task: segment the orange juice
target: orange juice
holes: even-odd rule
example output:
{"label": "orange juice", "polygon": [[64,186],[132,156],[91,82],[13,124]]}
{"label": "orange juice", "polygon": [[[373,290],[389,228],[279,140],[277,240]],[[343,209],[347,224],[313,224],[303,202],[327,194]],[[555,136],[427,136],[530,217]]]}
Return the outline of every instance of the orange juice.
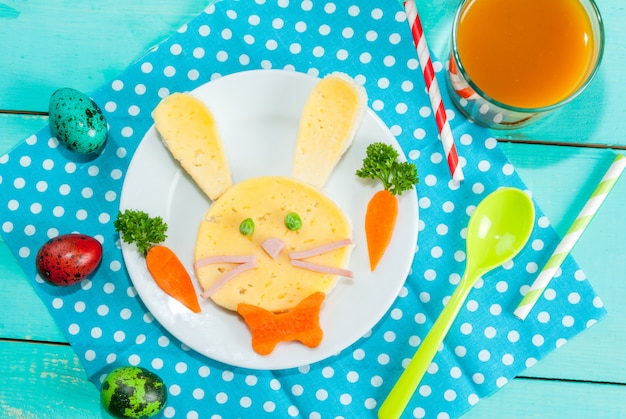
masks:
{"label": "orange juice", "polygon": [[540,108],[556,104],[571,95],[585,83],[594,63],[594,36],[590,19],[583,5],[577,0],[469,0],[459,15],[456,37],[458,55],[467,77],[488,96],[505,105],[520,108]]}

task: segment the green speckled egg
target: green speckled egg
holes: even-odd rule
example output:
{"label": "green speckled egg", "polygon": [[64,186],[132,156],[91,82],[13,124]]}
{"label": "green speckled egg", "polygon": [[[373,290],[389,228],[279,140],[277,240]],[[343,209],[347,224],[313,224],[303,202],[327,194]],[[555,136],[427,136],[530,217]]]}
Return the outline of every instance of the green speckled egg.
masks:
{"label": "green speckled egg", "polygon": [[72,151],[83,154],[91,154],[101,151],[107,136],[107,123],[101,110],[94,101],[81,92],[71,88],[62,88],[55,91],[50,98],[49,109],[49,121],[52,133],[62,144]]}
{"label": "green speckled egg", "polygon": [[103,382],[101,389],[101,403],[108,412],[115,417],[125,419],[148,418],[155,415],[161,411],[167,402],[167,389],[162,379],[154,373],[144,368],[132,366],[123,366],[115,369],[108,374]]}

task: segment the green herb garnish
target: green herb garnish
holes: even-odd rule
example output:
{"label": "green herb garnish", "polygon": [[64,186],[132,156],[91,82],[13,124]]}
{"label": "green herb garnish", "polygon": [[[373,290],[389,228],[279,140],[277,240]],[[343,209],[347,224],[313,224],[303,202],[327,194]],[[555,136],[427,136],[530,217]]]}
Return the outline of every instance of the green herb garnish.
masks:
{"label": "green herb garnish", "polygon": [[139,252],[145,256],[150,248],[154,245],[163,242],[167,237],[166,232],[168,227],[161,217],[150,217],[146,212],[135,210],[127,210],[118,212],[118,216],[114,223],[115,228],[120,234],[121,239],[125,242],[130,244],[135,243]]}
{"label": "green herb garnish", "polygon": [[362,168],[356,171],[356,175],[361,178],[367,178],[378,179],[382,182],[385,189],[390,191],[392,195],[400,195],[405,191],[412,189],[414,185],[418,183],[417,167],[412,163],[408,162],[397,162],[399,154],[394,147],[388,144],[380,142],[376,142],[368,145]]}

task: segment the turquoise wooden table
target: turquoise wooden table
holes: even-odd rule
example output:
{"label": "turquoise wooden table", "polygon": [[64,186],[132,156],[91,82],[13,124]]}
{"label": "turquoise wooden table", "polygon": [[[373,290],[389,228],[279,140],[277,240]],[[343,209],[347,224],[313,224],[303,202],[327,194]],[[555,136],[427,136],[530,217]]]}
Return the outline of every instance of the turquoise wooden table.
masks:
{"label": "turquoise wooden table", "polygon": [[[48,99],[56,88],[69,85],[86,93],[109,80],[205,7],[205,0],[133,2],[115,0],[93,1],[60,0],[23,2],[7,0],[0,2],[0,155],[46,124]],[[464,417],[470,418],[617,418],[626,417],[626,336],[623,332],[626,321],[626,219],[626,179],[621,179],[573,251],[573,255],[584,270],[609,311],[608,317],[526,371],[494,395],[482,401]],[[621,0],[597,0],[605,21],[606,47],[601,70],[587,91],[567,107],[535,125],[515,131],[495,133],[502,147],[559,233],[563,235],[617,152],[626,151],[626,86],[623,77],[626,60],[626,11]],[[0,383],[0,417],[17,418],[102,417],[98,391],[88,380],[82,366],[4,243],[0,241]],[[442,57],[447,47],[449,27],[457,1],[430,2],[423,0],[417,2],[431,48]]]}

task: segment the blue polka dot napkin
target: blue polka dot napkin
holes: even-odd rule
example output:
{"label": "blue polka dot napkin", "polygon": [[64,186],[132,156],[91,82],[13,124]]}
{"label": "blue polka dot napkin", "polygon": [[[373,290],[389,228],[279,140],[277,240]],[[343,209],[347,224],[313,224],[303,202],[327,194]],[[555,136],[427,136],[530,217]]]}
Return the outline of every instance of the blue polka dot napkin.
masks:
{"label": "blue polka dot napkin", "polygon": [[[188,418],[211,417],[375,417],[378,408],[459,282],[465,266],[465,229],[472,209],[489,193],[501,186],[525,187],[489,132],[470,123],[452,109],[448,111],[467,180],[459,186],[451,182],[405,15],[397,2],[319,1],[258,0],[254,1],[224,1],[212,5],[108,84],[91,94],[111,125],[105,152],[95,159],[82,161],[62,148],[46,127],[0,158],[0,201],[1,233],[76,352],[96,387],[113,367],[129,363],[155,370],[168,384],[169,400],[162,417]],[[395,303],[375,327],[352,346],[324,361],[294,369],[275,371],[248,370],[219,363],[188,349],[159,325],[144,306],[128,278],[113,226],[126,171],[140,140],[152,124],[151,112],[161,98],[172,92],[191,90],[216,78],[239,71],[268,68],[289,70],[322,76],[335,71],[346,72],[365,84],[370,106],[395,134],[408,159],[418,166],[419,239],[412,270]],[[546,217],[538,209],[535,229],[527,247],[519,256],[477,283],[407,409],[404,417],[435,418],[457,417],[605,315],[603,304],[574,260],[569,258],[525,323],[514,317],[512,312],[559,240]],[[72,231],[92,235],[102,242],[106,254],[96,277],[70,289],[50,286],[35,275],[35,256],[39,247],[51,237]],[[440,77],[444,65],[434,62]]]}

